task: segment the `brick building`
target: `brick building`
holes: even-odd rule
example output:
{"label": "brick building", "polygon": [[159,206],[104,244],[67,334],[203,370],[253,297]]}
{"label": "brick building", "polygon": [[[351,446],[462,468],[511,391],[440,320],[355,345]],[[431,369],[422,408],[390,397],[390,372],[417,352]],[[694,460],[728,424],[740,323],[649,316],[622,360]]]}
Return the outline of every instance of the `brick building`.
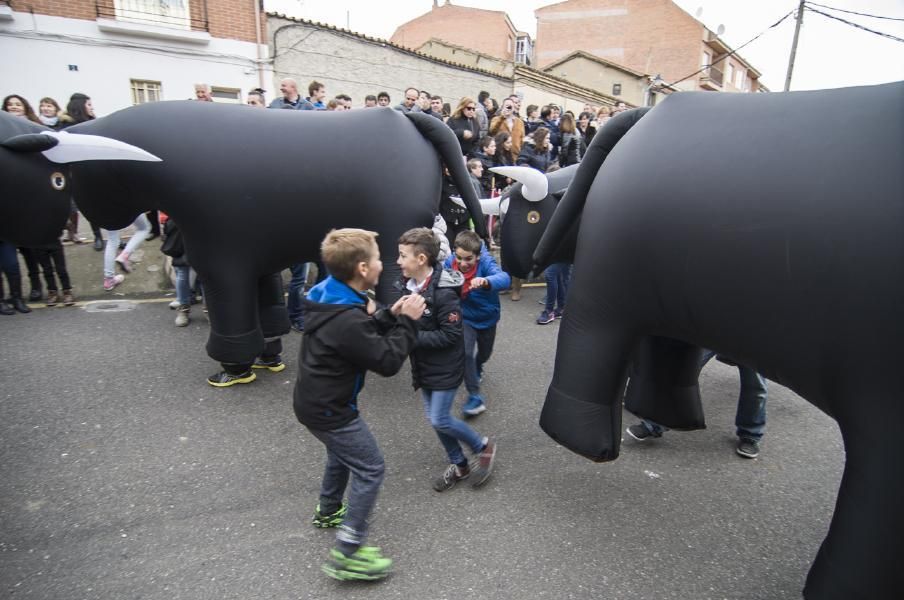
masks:
{"label": "brick building", "polygon": [[255,0],[10,0],[0,7],[0,52],[15,59],[0,63],[0,80],[3,94],[16,93],[23,95],[35,105],[42,96],[52,96],[64,105],[73,91],[91,95],[97,114],[102,115],[140,102],[193,97],[193,83],[204,82],[213,85],[215,100],[239,102],[250,89],[261,87],[272,91],[272,74],[263,61],[267,56],[266,25]]}
{"label": "brick building", "polygon": [[670,0],[568,0],[536,9],[537,29],[534,57],[540,69],[579,50],[639,72],[660,74],[666,82],[675,82],[708,65],[714,66],[677,85],[677,89],[692,90],[704,89],[720,91],[766,91],[759,83],[760,72],[738,55],[719,61],[732,50],[716,35]]}
{"label": "brick building", "polygon": [[518,32],[505,12],[458,6],[452,4],[447,0],[441,5],[435,0],[432,10],[398,27],[389,40],[395,44],[409,48],[419,48],[431,39],[436,39],[510,62],[530,65],[532,53],[530,37],[526,32]]}

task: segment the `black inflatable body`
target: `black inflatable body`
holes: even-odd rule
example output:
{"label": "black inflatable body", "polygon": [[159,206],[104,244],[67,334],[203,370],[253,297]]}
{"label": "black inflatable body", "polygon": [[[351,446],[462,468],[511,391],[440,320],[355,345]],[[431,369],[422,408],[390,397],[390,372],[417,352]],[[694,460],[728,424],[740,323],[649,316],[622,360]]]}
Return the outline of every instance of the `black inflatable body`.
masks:
{"label": "black inflatable body", "polygon": [[[534,262],[549,265],[579,215],[580,221],[567,314],[560,328],[554,374],[541,415],[541,427],[562,445],[595,461],[616,459],[621,435],[621,404],[632,353],[640,357],[625,404],[638,415],[678,428],[702,427],[696,378],[698,346],[714,349],[789,387],[837,420],[845,443],[846,464],[831,527],[814,562],[803,593],[807,599],[898,598],[904,589],[904,512],[904,448],[895,434],[904,426],[904,372],[900,347],[904,328],[904,82],[879,86],[777,94],[676,93],[645,115],[638,111],[620,114],[597,134],[538,246]],[[838,120],[837,107],[857,107]],[[586,356],[600,357],[592,369],[586,367]],[[505,227],[514,227],[510,212]]]}
{"label": "black inflatable body", "polygon": [[[114,139],[146,150],[163,162],[94,161],[69,164],[72,191],[81,210],[92,222],[109,229],[125,227],[142,211],[158,207],[174,217],[184,235],[187,252],[203,281],[211,324],[208,354],[224,363],[248,363],[263,349],[264,339],[258,323],[258,279],[296,263],[318,259],[320,242],[331,228],[360,227],[376,231],[385,265],[383,281],[391,281],[399,274],[395,262],[398,235],[411,227],[431,226],[439,205],[443,162],[462,191],[479,234],[486,238],[485,224],[454,134],[441,121],[428,116],[379,108],[339,113],[267,110],[199,102],[155,102],[130,108],[67,129],[74,136],[86,134]],[[389,300],[392,285],[381,285],[380,295]]]}

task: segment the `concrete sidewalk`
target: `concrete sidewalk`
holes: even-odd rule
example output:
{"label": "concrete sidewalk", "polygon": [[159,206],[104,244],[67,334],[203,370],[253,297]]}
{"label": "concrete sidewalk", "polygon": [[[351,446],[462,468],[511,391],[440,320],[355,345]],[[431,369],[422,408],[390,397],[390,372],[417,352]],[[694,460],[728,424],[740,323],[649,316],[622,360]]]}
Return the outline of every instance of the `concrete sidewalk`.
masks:
{"label": "concrete sidewalk", "polygon": [[[125,275],[125,281],[112,291],[104,291],[103,286],[103,272],[104,252],[94,250],[93,245],[94,238],[87,220],[80,216],[79,223],[79,236],[85,239],[84,244],[63,243],[63,247],[74,296],[77,301],[85,301],[124,296],[135,297],[158,297],[168,293],[173,294],[174,290],[165,268],[166,258],[160,251],[162,241],[159,237],[143,243],[130,257],[133,267],[133,272]],[[17,252],[19,259],[23,291],[23,296],[27,299],[31,287],[26,266],[21,254]],[[122,240],[130,238],[134,232],[134,228],[130,227],[123,231]],[[40,275],[43,294],[46,299],[46,284]],[[43,299],[39,302],[29,303],[32,307],[45,305]]]}

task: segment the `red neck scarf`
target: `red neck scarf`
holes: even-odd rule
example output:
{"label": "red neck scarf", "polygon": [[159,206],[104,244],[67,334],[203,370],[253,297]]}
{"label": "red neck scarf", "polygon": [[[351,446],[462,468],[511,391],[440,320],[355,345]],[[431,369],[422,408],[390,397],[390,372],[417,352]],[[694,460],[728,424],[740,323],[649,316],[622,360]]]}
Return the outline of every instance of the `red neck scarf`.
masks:
{"label": "red neck scarf", "polygon": [[465,280],[461,290],[461,296],[463,300],[469,293],[471,289],[471,280],[476,276],[478,263],[476,261],[471,269],[466,272],[460,270],[458,259],[454,257],[452,265],[453,269],[459,270],[465,278]]}

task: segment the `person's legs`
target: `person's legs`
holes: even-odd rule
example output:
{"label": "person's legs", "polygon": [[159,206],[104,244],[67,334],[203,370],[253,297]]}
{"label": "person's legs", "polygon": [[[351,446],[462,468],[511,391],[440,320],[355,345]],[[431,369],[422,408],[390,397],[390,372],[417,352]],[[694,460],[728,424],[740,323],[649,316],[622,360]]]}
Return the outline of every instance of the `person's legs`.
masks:
{"label": "person's legs", "polygon": [[0,268],[6,275],[10,290],[9,305],[16,311],[23,313],[28,313],[32,311],[25,303],[22,296],[21,274],[16,252],[16,247],[8,242],[0,241]]}
{"label": "person's legs", "polygon": [[758,373],[752,369],[739,365],[740,387],[739,399],[736,416],[736,433],[739,438],[746,438],[756,441],[760,441],[764,434],[766,419],[766,403],[767,395],[766,380]]}
{"label": "person's legs", "polygon": [[104,278],[112,278],[115,274],[115,259],[118,252],[118,248],[120,240],[120,232],[117,230],[105,230],[107,235],[107,242],[104,249]]}
{"label": "person's legs", "polygon": [[[328,449],[328,461],[321,490],[321,509],[326,501],[341,506],[342,496],[350,473],[351,485],[349,492],[347,512],[337,532],[337,550],[342,556],[331,555],[341,561],[331,566],[339,570],[353,566],[340,559],[358,554],[367,535],[369,517],[373,509],[384,477],[385,467],[384,459],[375,439],[364,421],[358,418],[333,431],[310,430]],[[371,565],[387,569],[392,563],[388,562]]]}
{"label": "person's legs", "polygon": [[35,301],[40,300],[42,293],[42,286],[40,276],[39,262],[37,256],[37,250],[29,247],[19,247],[18,249],[26,263],[27,273],[30,285],[29,301]]}
{"label": "person's legs", "polygon": [[465,355],[465,369],[464,378],[466,389],[469,395],[476,395],[480,393],[479,377],[477,371],[477,363],[476,359],[477,347],[477,338],[478,332],[469,323],[463,323],[463,331]]}
{"label": "person's legs", "polygon": [[475,359],[478,382],[482,376],[483,370],[483,365],[488,361],[492,354],[494,348],[496,333],[496,325],[485,329],[480,329],[476,330],[476,342],[477,349]]}
{"label": "person's legs", "polygon": [[175,287],[176,289],[176,298],[180,306],[189,306],[191,302],[191,293],[192,295],[190,280],[190,267],[173,265],[176,277]]}
{"label": "person's legs", "polygon": [[308,275],[309,263],[297,263],[290,266],[291,278],[288,288],[287,308],[290,321],[295,329],[299,331],[303,330],[302,296]]}
{"label": "person's legs", "polygon": [[126,259],[144,242],[150,233],[151,227],[146,215],[143,213],[136,218],[133,224],[136,230],[132,237],[129,240],[125,248],[119,256]]}
{"label": "person's legs", "polygon": [[176,298],[178,303],[177,312],[174,324],[178,327],[188,326],[190,319],[191,294],[190,275],[190,267],[183,265],[172,265],[176,276]]}
{"label": "person's legs", "polygon": [[466,444],[475,454],[479,453],[485,445],[482,437],[464,422],[452,416],[451,410],[457,389],[441,390],[429,390],[423,389],[422,392],[428,417],[446,451],[451,463],[459,465],[466,461],[459,442]]}
{"label": "person's legs", "polygon": [[[51,257],[51,252],[56,249],[51,250],[48,246],[44,248],[37,248],[33,249],[34,256],[41,269],[47,291],[57,291],[56,279],[55,272]],[[57,239],[57,244],[61,244]]]}

